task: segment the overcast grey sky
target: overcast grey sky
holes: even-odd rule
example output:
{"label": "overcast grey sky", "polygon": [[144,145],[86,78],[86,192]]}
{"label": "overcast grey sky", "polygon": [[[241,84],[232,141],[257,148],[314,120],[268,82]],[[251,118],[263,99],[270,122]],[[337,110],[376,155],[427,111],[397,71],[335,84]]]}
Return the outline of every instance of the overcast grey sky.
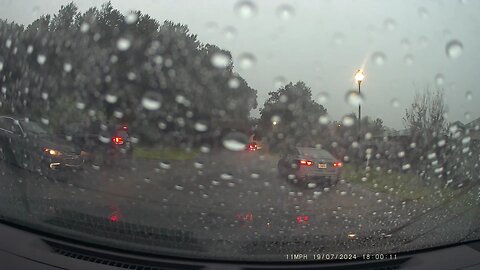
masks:
{"label": "overcast grey sky", "polygon": [[[270,0],[254,1],[256,13],[249,17],[241,16],[237,7],[241,1],[211,0],[134,0],[111,0],[114,7],[126,13],[130,10],[140,10],[161,21],[170,20],[188,25],[192,33],[198,34],[199,41],[217,45],[232,52],[236,69],[258,93],[259,106],[263,104],[269,91],[274,91],[275,78],[282,76],[289,81],[303,80],[310,86],[315,97],[322,92],[328,92],[329,98],[325,105],[333,119],[338,120],[344,115],[357,109],[345,103],[345,93],[356,86],[352,76],[357,68],[364,67],[367,78],[361,86],[365,97],[361,114],[384,119],[386,125],[396,128],[403,128],[402,117],[406,107],[412,101],[415,89],[420,90],[427,86],[435,87],[439,86],[445,89],[450,121],[468,122],[480,116],[480,70],[475,64],[480,63],[480,15],[480,1],[469,0],[429,1],[396,0],[380,1],[355,1],[351,0],[321,1],[306,0],[300,1],[276,1]],[[40,15],[55,12],[70,0],[1,0],[0,17],[28,25]],[[239,69],[238,58],[243,53],[252,53],[257,61],[250,69]],[[90,6],[100,6],[102,2],[95,0],[74,1],[83,13]],[[460,52],[452,50],[453,57],[447,56],[447,44],[453,40],[460,42],[463,48]],[[285,5],[290,6],[290,16],[280,16],[278,10]],[[468,100],[466,94],[470,90],[473,99]],[[233,27],[235,35],[225,34]],[[391,105],[395,98],[400,106]]]}

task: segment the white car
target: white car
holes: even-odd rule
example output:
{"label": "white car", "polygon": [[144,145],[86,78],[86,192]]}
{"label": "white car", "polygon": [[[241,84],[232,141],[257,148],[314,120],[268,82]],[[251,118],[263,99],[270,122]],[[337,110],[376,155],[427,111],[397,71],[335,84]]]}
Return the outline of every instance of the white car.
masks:
{"label": "white car", "polygon": [[335,186],[341,177],[343,163],[335,159],[328,151],[321,149],[305,147],[294,147],[281,156],[277,166],[279,174],[282,177],[302,183],[312,183],[312,182],[329,184],[330,185]]}

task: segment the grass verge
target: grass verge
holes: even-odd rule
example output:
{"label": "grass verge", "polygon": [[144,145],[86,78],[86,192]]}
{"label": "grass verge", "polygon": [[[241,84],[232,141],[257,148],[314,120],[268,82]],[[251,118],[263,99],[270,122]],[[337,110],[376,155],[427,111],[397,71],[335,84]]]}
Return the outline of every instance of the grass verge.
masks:
{"label": "grass verge", "polygon": [[437,179],[433,179],[429,185],[425,185],[419,176],[408,172],[404,173],[387,170],[378,170],[372,169],[367,171],[365,168],[359,168],[349,165],[345,166],[343,177],[346,181],[364,186],[370,190],[385,193],[404,201],[417,200],[430,205],[434,205],[442,202],[454,196],[461,191],[453,189],[444,186],[443,182]]}

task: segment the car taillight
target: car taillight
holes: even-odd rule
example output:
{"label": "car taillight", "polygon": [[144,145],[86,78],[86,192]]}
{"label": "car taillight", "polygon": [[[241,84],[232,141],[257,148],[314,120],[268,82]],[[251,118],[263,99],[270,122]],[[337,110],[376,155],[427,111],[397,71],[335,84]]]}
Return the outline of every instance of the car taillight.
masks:
{"label": "car taillight", "polygon": [[340,162],[334,162],[333,165],[333,167],[338,168],[343,166],[344,165]]}
{"label": "car taillight", "polygon": [[257,150],[257,145],[255,144],[249,144],[249,150],[253,151]]}
{"label": "car taillight", "polygon": [[122,145],[124,142],[122,137],[114,136],[116,137],[112,137],[112,142],[117,145]]}
{"label": "car taillight", "polygon": [[299,164],[301,165],[312,166],[313,164],[313,162],[308,160],[299,160]]}

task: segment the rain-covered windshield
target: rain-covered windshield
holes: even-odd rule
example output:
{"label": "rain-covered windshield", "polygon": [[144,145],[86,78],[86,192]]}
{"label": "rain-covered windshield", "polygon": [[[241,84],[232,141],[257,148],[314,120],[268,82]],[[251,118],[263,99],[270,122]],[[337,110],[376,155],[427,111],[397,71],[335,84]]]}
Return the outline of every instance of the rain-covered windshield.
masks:
{"label": "rain-covered windshield", "polygon": [[[326,259],[318,254],[344,254],[347,258],[364,259],[363,254],[396,254],[479,239],[480,234],[479,201],[480,114],[478,81],[480,1],[413,1],[409,0],[319,1],[194,0],[190,1],[117,0],[112,2],[19,0],[2,2],[0,12],[0,117],[0,166],[0,219],[69,239],[130,251],[166,255],[229,260],[276,261],[299,259]],[[19,124],[28,132],[44,134],[40,139],[15,135],[17,115],[30,120]]]}

